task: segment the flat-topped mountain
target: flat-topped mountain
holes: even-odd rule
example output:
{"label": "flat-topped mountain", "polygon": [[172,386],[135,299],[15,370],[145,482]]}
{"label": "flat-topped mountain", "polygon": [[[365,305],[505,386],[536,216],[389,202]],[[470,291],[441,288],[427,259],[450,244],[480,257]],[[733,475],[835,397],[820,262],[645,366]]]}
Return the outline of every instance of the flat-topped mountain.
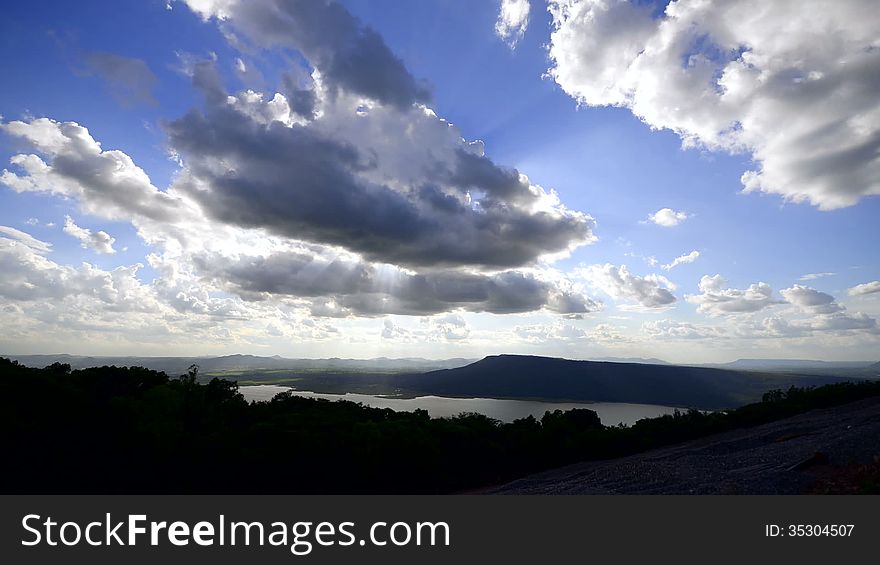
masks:
{"label": "flat-topped mountain", "polygon": [[536,356],[500,355],[487,357],[464,367],[433,371],[419,375],[396,375],[388,379],[404,390],[443,396],[528,398],[579,401],[644,403],[712,409],[732,407],[758,400],[766,390],[791,386],[810,386],[845,380],[835,376],[805,376],[786,374],[746,372],[704,367],[571,360]]}

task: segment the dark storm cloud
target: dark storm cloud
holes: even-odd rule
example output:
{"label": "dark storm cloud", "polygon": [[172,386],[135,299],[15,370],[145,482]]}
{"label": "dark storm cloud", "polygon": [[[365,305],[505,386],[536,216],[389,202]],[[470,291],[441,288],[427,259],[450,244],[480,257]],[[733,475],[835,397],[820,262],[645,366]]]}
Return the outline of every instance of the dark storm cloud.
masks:
{"label": "dark storm cloud", "polygon": [[473,154],[459,148],[456,152],[455,169],[449,172],[449,180],[453,185],[485,191],[487,197],[491,200],[497,199],[518,201],[532,198],[528,183],[520,179],[519,172],[515,169],[500,168],[487,157]]}
{"label": "dark storm cloud", "polygon": [[[193,111],[166,126],[172,148],[183,157],[188,171],[198,182],[177,185],[198,200],[208,214],[228,224],[266,229],[281,236],[344,247],[379,262],[420,266],[454,266],[513,267],[531,263],[543,254],[565,250],[592,237],[593,220],[585,215],[531,210],[519,204],[535,198],[519,180],[518,173],[498,169],[488,159],[460,154],[456,177],[467,177],[467,186],[454,186],[445,191],[428,183],[396,190],[366,178],[378,166],[370,156],[344,141],[328,138],[313,127],[256,120],[229,103],[208,66],[194,68],[194,83],[206,93],[207,110]],[[475,206],[469,205],[463,195],[472,187],[480,187],[488,195]]]}
{"label": "dark storm cloud", "polygon": [[111,53],[95,51],[83,55],[83,62],[86,67],[86,72],[97,75],[107,83],[111,93],[122,106],[130,106],[142,104],[155,105],[157,102],[152,92],[158,81],[156,77],[144,61],[136,58],[130,58]]}
{"label": "dark storm cloud", "polygon": [[317,101],[317,96],[313,88],[305,88],[301,86],[294,76],[290,73],[285,73],[282,78],[283,90],[292,111],[302,116],[310,119],[314,117]]}
{"label": "dark storm cloud", "polygon": [[204,16],[220,16],[225,25],[242,32],[252,41],[259,44],[291,47],[298,50],[320,71],[325,85],[332,91],[338,88],[365,96],[382,103],[400,107],[408,106],[415,102],[427,102],[430,97],[428,90],[409,73],[402,61],[391,52],[380,35],[351,14],[340,4],[327,0],[250,0],[226,3],[222,6],[190,6]]}

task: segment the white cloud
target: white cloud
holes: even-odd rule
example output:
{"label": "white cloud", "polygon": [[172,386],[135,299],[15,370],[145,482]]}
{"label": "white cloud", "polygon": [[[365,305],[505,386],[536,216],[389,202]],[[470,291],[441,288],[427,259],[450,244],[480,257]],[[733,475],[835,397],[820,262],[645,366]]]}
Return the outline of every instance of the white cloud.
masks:
{"label": "white cloud", "polygon": [[663,276],[652,274],[642,277],[632,274],[625,265],[618,267],[608,263],[607,264],[584,266],[576,269],[574,275],[583,279],[592,287],[601,291],[615,299],[634,301],[644,308],[653,309],[668,307],[677,300],[671,291],[676,289],[674,284]]}
{"label": "white cloud", "polygon": [[529,0],[501,0],[498,17],[495,26],[495,33],[513,49],[524,34],[529,24],[530,4]]}
{"label": "white cloud", "polygon": [[553,65],[549,72],[559,85],[582,105],[626,107],[652,128],[669,129],[681,136],[684,145],[752,155],[758,167],[741,175],[744,191],[774,193],[794,202],[809,202],[824,210],[851,206],[866,196],[880,194],[880,65],[880,11],[873,0],[812,0],[767,2],[763,0],[714,0],[670,2],[658,17],[649,4],[617,0],[550,0],[549,7],[554,23],[549,52]]}
{"label": "white cloud", "polygon": [[624,334],[621,328],[608,324],[598,324],[591,328],[581,328],[572,324],[559,321],[551,324],[516,325],[513,329],[513,334],[517,339],[528,343],[539,344],[558,342],[583,342],[607,344],[620,344],[632,341],[629,337]]}
{"label": "white cloud", "polygon": [[728,333],[724,328],[700,325],[668,319],[653,321],[647,321],[642,324],[642,332],[653,338],[680,339],[695,339],[718,338],[727,337]]}
{"label": "white cloud", "polygon": [[871,281],[871,282],[860,284],[853,287],[848,290],[848,294],[851,296],[858,296],[876,293],[880,292],[880,281]]}
{"label": "white cloud", "polygon": [[780,315],[771,316],[762,320],[756,324],[743,326],[738,333],[744,338],[766,337],[794,338],[815,335],[860,333],[870,335],[879,333],[876,320],[865,314],[860,312],[849,314],[842,312],[830,313],[807,318],[795,319],[789,319]]}
{"label": "white cloud", "polygon": [[0,122],[0,131],[29,143],[41,156],[34,154],[16,154],[9,161],[22,172],[5,169],[0,174],[0,183],[17,192],[47,193],[76,198],[85,211],[105,218],[130,219],[133,214],[162,221],[168,221],[179,215],[179,201],[154,187],[146,173],[126,154],[117,150],[103,150],[86,128],[74,122],[59,122],[46,118],[39,118],[27,121]]}
{"label": "white cloud", "polygon": [[419,327],[407,328],[395,323],[390,319],[384,319],[381,334],[382,339],[406,343],[431,342],[463,342],[467,340],[471,332],[470,327],[461,315],[450,313],[444,315],[420,318]]}
{"label": "white cloud", "polygon": [[663,265],[660,267],[664,270],[670,270],[682,264],[692,263],[698,259],[700,255],[699,251],[695,250],[687,254],[682,255],[676,258],[668,264]]}
{"label": "white cloud", "polygon": [[798,280],[804,281],[808,281],[815,280],[821,278],[831,276],[833,276],[837,273],[827,272],[820,273],[809,273],[801,276]]}
{"label": "white cloud", "polygon": [[[803,285],[796,284],[779,292],[785,300],[774,299],[772,289],[764,283],[753,284],[746,290],[724,288],[724,281],[719,275],[702,277],[700,284],[701,295],[688,296],[686,300],[699,305],[698,310],[714,317],[731,314],[737,315],[729,319],[731,335],[748,339],[766,337],[807,337],[821,333],[844,334],[848,332],[866,332],[870,334],[878,334],[876,319],[860,312],[848,313],[845,307],[837,303],[831,295]],[[777,306],[778,310],[771,316],[756,318],[757,313],[771,306]]]}
{"label": "white cloud", "polygon": [[38,253],[47,253],[51,250],[52,244],[37,239],[27,233],[8,226],[0,226],[0,236],[19,243]]}
{"label": "white cloud", "polygon": [[136,273],[144,265],[138,264],[116,268],[111,271],[104,271],[86,262],[76,268],[57,264],[44,255],[48,249],[37,246],[20,245],[18,241],[0,238],[0,269],[4,274],[0,283],[0,296],[13,301],[41,301],[46,299],[61,300],[71,297],[80,297],[101,303],[106,309],[144,311],[156,311],[157,303],[150,293],[136,278]]}
{"label": "white cloud", "polygon": [[844,308],[835,302],[834,297],[828,294],[806,286],[795,284],[790,288],[779,291],[785,299],[790,303],[812,313],[830,314],[836,312],[842,311]]}
{"label": "white cloud", "polygon": [[66,216],[63,231],[69,235],[80,241],[81,247],[85,249],[92,249],[101,254],[113,254],[117,252],[112,247],[116,240],[103,230],[94,233],[90,230],[76,225],[74,221],[70,216]]}
{"label": "white cloud", "polygon": [[268,323],[283,333],[282,339],[301,341],[323,340],[337,335],[338,331],[329,324],[303,316],[303,308],[274,302],[247,302],[237,297],[217,296],[220,289],[205,284],[183,272],[168,272],[187,267],[188,263],[174,265],[157,263],[153,265],[163,275],[147,285],[138,279],[139,263],[107,270],[85,263],[75,267],[57,263],[46,257],[47,245],[26,245],[27,237],[2,230],[0,240],[0,294],[6,307],[0,309],[0,326],[15,329],[15,342],[7,335],[0,339],[7,346],[11,343],[20,348],[29,344],[43,350],[61,343],[77,349],[93,347],[103,350],[119,345],[125,351],[168,353],[170,347],[184,355],[208,349],[217,351],[254,341],[263,342]]}
{"label": "white cloud", "polygon": [[719,274],[712,276],[705,275],[700,279],[699,288],[702,294],[696,295],[688,295],[685,300],[698,306],[698,311],[713,317],[731,314],[738,314],[755,312],[783,302],[773,297],[773,292],[770,286],[762,282],[753,284],[744,290],[729,288],[723,288],[726,282]]}
{"label": "white cloud", "polygon": [[670,208],[663,208],[652,214],[649,214],[647,220],[657,225],[664,227],[673,227],[678,225],[688,218],[688,214],[682,211],[676,211]]}

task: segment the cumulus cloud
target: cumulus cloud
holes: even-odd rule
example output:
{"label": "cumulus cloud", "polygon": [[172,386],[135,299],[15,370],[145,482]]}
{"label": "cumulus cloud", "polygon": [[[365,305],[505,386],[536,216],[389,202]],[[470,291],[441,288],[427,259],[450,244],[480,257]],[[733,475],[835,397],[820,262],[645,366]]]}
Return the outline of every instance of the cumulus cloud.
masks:
{"label": "cumulus cloud", "polygon": [[[76,198],[84,210],[100,217],[132,220],[143,240],[164,247],[164,257],[151,261],[167,267],[156,287],[159,294],[177,309],[205,314],[229,311],[229,303],[207,300],[206,281],[251,299],[265,300],[270,297],[305,299],[299,305],[320,316],[376,315],[395,313],[422,315],[457,309],[505,313],[544,309],[570,316],[598,310],[601,305],[567,285],[526,272],[507,270],[490,274],[461,268],[461,261],[452,268],[440,268],[443,262],[433,258],[434,265],[420,273],[385,263],[375,264],[325,244],[308,244],[283,236],[267,238],[261,223],[255,226],[212,222],[205,217],[199,201],[188,194],[200,181],[187,169],[177,183],[164,192],[155,188],[146,175],[121,150],[104,151],[83,126],[38,118],[29,122],[12,122],[2,127],[26,140],[47,157],[27,156],[34,164],[20,173],[4,170],[2,181],[15,190],[53,193]],[[497,170],[479,155],[466,168],[443,174],[479,177],[500,201],[505,194],[515,203],[521,195],[505,193],[504,176],[492,175]],[[106,252],[112,249],[112,237],[84,232],[70,219],[66,231]],[[480,249],[482,254],[513,248],[499,236],[487,249],[480,240],[453,242],[447,234],[448,245]],[[522,197],[528,206],[552,209],[559,204],[546,193],[541,192],[550,202],[537,197]],[[533,260],[540,253],[523,237],[519,250],[534,249]],[[245,115],[246,120],[275,120],[258,113]],[[185,283],[177,280],[183,270],[189,272]],[[287,158],[286,154],[276,154],[278,162]]]}
{"label": "cumulus cloud", "polygon": [[672,262],[663,265],[660,267],[664,270],[670,270],[682,264],[692,263],[698,259],[700,255],[699,251],[695,250],[687,254],[682,255],[676,258]]}
{"label": "cumulus cloud", "polygon": [[608,344],[618,344],[630,342],[631,338],[625,335],[620,328],[609,324],[598,324],[592,328],[582,328],[570,323],[560,322],[550,324],[517,325],[513,329],[513,335],[520,340],[534,344],[539,344],[557,342],[584,342]]}
{"label": "cumulus cloud", "polygon": [[668,319],[653,321],[647,321],[642,324],[642,332],[652,338],[681,339],[695,339],[718,338],[727,337],[728,333],[724,328],[710,326],[700,325]]}
{"label": "cumulus cloud", "polygon": [[724,288],[726,282],[719,274],[712,276],[704,275],[699,282],[700,295],[687,295],[687,301],[698,306],[698,311],[714,317],[732,314],[752,313],[783,302],[781,300],[774,298],[772,289],[768,284],[761,282],[750,285],[747,289],[743,290],[731,288]]}
{"label": "cumulus cloud", "polygon": [[101,254],[113,254],[117,251],[112,247],[116,240],[103,230],[94,233],[90,230],[76,225],[74,221],[70,216],[66,216],[63,228],[64,233],[69,235],[80,241],[81,246],[85,249],[92,249]]}
{"label": "cumulus cloud", "polygon": [[500,4],[498,17],[495,26],[495,32],[497,36],[508,44],[511,48],[515,48],[516,45],[526,32],[529,23],[530,5],[529,0],[501,0]]}
{"label": "cumulus cloud", "polygon": [[554,29],[550,40],[551,77],[579,103],[592,106],[618,106],[628,108],[651,128],[674,130],[687,146],[751,154],[758,167],[741,175],[744,191],[777,194],[793,202],[810,202],[824,211],[854,205],[863,197],[880,194],[880,63],[880,13],[872,0],[765,2],[761,0],[673,1],[658,15],[650,4],[616,0],[549,0]]}
{"label": "cumulus cloud", "polygon": [[139,264],[117,268],[111,271],[105,271],[85,262],[79,267],[61,266],[45,256],[47,248],[22,244],[24,238],[16,237],[16,241],[0,237],[0,269],[4,274],[0,283],[0,296],[13,301],[59,300],[72,296],[82,296],[102,302],[108,309],[154,310],[156,302],[136,279],[136,272],[144,266]]}
{"label": "cumulus cloud", "polygon": [[671,291],[676,289],[674,284],[663,276],[652,274],[642,277],[632,274],[625,265],[618,267],[609,263],[582,267],[575,270],[575,275],[582,278],[591,286],[618,300],[626,300],[633,301],[645,308],[652,309],[668,307],[677,300]]}
{"label": "cumulus cloud", "polygon": [[196,70],[195,80],[206,92],[207,111],[194,111],[167,125],[170,145],[183,160],[187,172],[176,187],[200,203],[207,213],[220,221],[249,228],[265,228],[280,236],[343,247],[375,261],[415,266],[466,265],[494,268],[526,265],[547,254],[566,252],[593,239],[594,220],[586,214],[568,210],[553,193],[531,183],[516,170],[500,167],[482,154],[482,147],[464,142],[458,131],[425,107],[415,106],[405,109],[377,106],[366,110],[362,100],[343,97],[322,98],[321,117],[302,124],[290,121],[286,98],[278,93],[269,102],[252,92],[229,98],[219,87],[209,65]]}
{"label": "cumulus cloud", "polygon": [[866,283],[860,284],[848,289],[848,294],[851,296],[858,296],[876,293],[880,292],[880,281],[872,281]]}
{"label": "cumulus cloud", "polygon": [[150,283],[141,282],[137,276],[143,265],[139,263],[105,270],[88,263],[77,266],[62,265],[46,257],[48,245],[26,245],[29,238],[3,230],[0,239],[0,291],[5,307],[0,309],[0,325],[15,329],[15,344],[32,343],[42,348],[55,343],[79,344],[90,343],[105,348],[109,343],[167,354],[169,346],[179,346],[180,354],[191,354],[200,345],[215,349],[248,342],[251,336],[268,336],[267,325],[281,333],[273,338],[303,341],[321,340],[338,335],[338,331],[325,321],[311,319],[297,308],[277,303],[247,302],[237,297],[216,296],[218,289],[188,278],[185,273],[169,273],[167,264],[152,264],[162,275]]}
{"label": "cumulus cloud", "polygon": [[845,308],[836,303],[834,297],[828,294],[806,286],[795,284],[790,288],[781,290],[780,292],[786,301],[803,309],[814,313],[829,314],[841,311]]}
{"label": "cumulus cloud", "polygon": [[330,1],[244,0],[185,0],[186,4],[204,19],[216,18],[224,29],[238,33],[236,40],[241,40],[240,35],[258,46],[292,48],[302,53],[313,65],[321,70],[322,80],[331,93],[343,90],[404,109],[416,102],[427,102],[430,97],[427,87],[412,76],[398,57],[393,54],[379,34],[350,13],[341,4]]}
{"label": "cumulus cloud", "polygon": [[152,93],[158,81],[156,77],[145,62],[141,59],[126,57],[106,52],[95,51],[87,53],[84,57],[87,72],[96,74],[107,83],[111,93],[118,102],[124,106],[143,104],[155,105],[157,101]]}
{"label": "cumulus cloud", "polygon": [[470,328],[466,321],[458,314],[451,313],[445,315],[421,319],[418,328],[407,328],[394,323],[391,319],[384,320],[381,335],[382,339],[406,343],[425,342],[461,342],[467,340],[470,334]]}
{"label": "cumulus cloud", "polygon": [[648,215],[647,221],[663,227],[673,227],[678,225],[689,217],[689,215],[682,211],[676,211],[670,208],[662,208],[656,212]]}
{"label": "cumulus cloud", "polygon": [[[849,313],[845,307],[837,303],[833,296],[807,286],[796,284],[779,292],[783,300],[774,299],[772,289],[764,283],[753,284],[746,290],[724,288],[725,282],[720,275],[702,277],[700,284],[701,295],[688,296],[687,300],[698,305],[698,311],[713,317],[735,314],[728,327],[702,327],[672,322],[666,328],[645,324],[642,329],[652,335],[695,337],[729,336],[748,339],[766,337],[793,338],[828,333],[844,335],[853,332],[878,333],[876,319],[860,312]],[[758,313],[771,306],[777,307],[773,315],[759,318]]]}
{"label": "cumulus cloud", "polygon": [[877,325],[875,319],[862,312],[848,313],[845,307],[837,303],[834,297],[828,294],[806,286],[796,284],[788,289],[784,289],[780,292],[786,300],[811,317],[793,321],[789,325],[789,329],[795,333],[800,332],[810,332],[862,330],[876,331]]}
{"label": "cumulus cloud", "polygon": [[751,338],[758,337],[795,338],[821,334],[839,334],[858,333],[879,334],[876,320],[865,314],[860,312],[849,314],[840,311],[830,314],[798,319],[789,319],[779,315],[767,317],[756,324],[748,325],[741,328],[738,333],[743,337]]}
{"label": "cumulus cloud", "polygon": [[179,201],[154,187],[146,173],[126,154],[117,150],[103,150],[86,128],[74,122],[58,122],[45,117],[24,121],[0,122],[0,131],[29,143],[38,154],[18,154],[11,157],[10,162],[16,170],[3,169],[0,175],[0,182],[16,192],[33,192],[54,194],[77,199],[84,211],[101,217],[117,219],[131,219],[133,214],[167,222],[179,216]]}

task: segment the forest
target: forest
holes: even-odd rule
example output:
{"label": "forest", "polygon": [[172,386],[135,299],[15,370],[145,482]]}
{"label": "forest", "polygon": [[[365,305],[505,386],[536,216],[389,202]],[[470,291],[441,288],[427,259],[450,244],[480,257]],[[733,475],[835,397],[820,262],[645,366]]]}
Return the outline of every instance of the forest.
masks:
{"label": "forest", "polygon": [[39,369],[0,358],[0,434],[4,445],[3,489],[7,494],[44,493],[449,493],[478,491],[538,471],[580,461],[613,458],[732,429],[753,426],[814,409],[880,395],[879,381],[850,382],[767,391],[760,402],[720,411],[683,410],[667,416],[643,420],[631,426],[603,426],[595,412],[585,409],[548,412],[540,419],[529,417],[506,424],[472,412],[451,418],[430,418],[426,411],[398,412],[341,401],[316,400],[283,393],[267,402],[246,402],[235,382],[216,378],[201,383],[195,366],[179,377],[139,367],[99,367],[74,370],[61,362]]}

